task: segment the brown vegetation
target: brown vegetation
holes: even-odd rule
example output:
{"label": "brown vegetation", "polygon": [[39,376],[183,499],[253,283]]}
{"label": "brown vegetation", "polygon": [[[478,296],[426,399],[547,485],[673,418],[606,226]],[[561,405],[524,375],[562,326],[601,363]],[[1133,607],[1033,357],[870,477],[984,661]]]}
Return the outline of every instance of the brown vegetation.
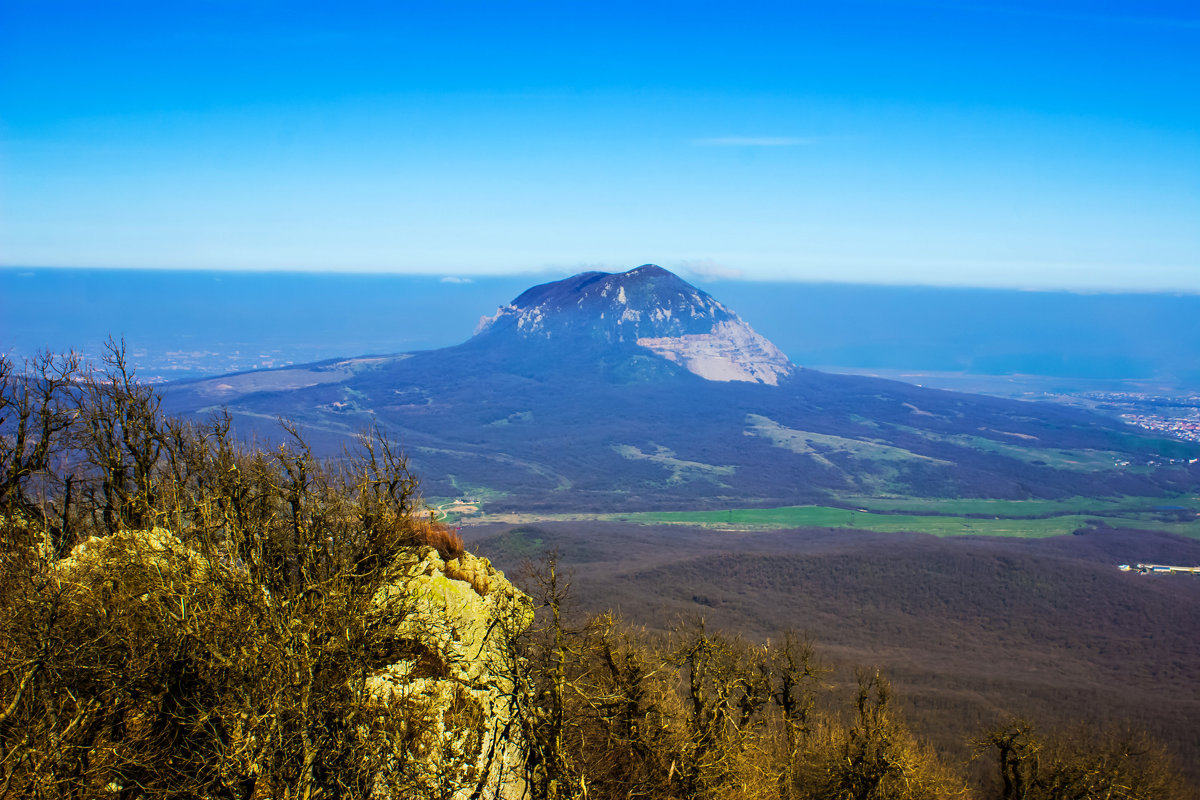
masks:
{"label": "brown vegetation", "polygon": [[[1200,696],[1186,689],[1200,681],[1200,581],[1186,575],[1158,581],[1117,571],[1114,565],[1144,558],[1200,564],[1200,542],[1151,531],[1092,530],[1044,540],[947,539],[916,535],[810,529],[757,533],[731,533],[674,526],[657,528],[609,522],[543,523],[532,526],[464,526],[469,546],[508,571],[547,548],[558,548],[561,568],[573,568],[577,602],[583,612],[598,614],[615,607],[631,623],[665,633],[675,620],[703,614],[713,630],[739,633],[758,642],[794,626],[817,640],[837,682],[852,685],[856,664],[879,665],[895,686],[895,702],[916,735],[954,764],[971,759],[970,740],[1016,713],[1048,732],[1082,722],[1096,729],[1128,725],[1147,730],[1169,747],[1175,761],[1192,782],[1200,781]],[[987,779],[993,770],[977,757],[966,771],[972,785]]]}
{"label": "brown vegetation", "polygon": [[526,705],[521,716],[529,744],[527,772],[534,798],[731,798],[735,800],[934,800],[938,798],[995,798],[999,800],[1046,800],[1111,797],[1180,800],[1190,795],[1163,748],[1142,734],[1082,727],[1043,735],[1017,721],[977,739],[977,759],[987,767],[988,780],[970,789],[962,765],[958,768],[913,735],[905,723],[888,681],[874,671],[860,671],[852,685],[840,684],[816,656],[811,643],[791,633],[778,642],[758,645],[709,629],[701,620],[678,626],[667,636],[655,636],[623,626],[607,614],[581,619],[570,612],[568,586],[553,556],[525,580],[540,602],[539,620],[518,642],[523,669],[517,683]]}
{"label": "brown vegetation", "polygon": [[240,447],[225,416],[194,426],[160,415],[157,395],[134,380],[119,346],[112,346],[104,372],[84,373],[75,358],[38,358],[21,374],[2,360],[0,522],[5,543],[0,569],[0,797],[208,797],[233,798],[439,795],[417,768],[422,755],[410,747],[435,720],[412,708],[382,706],[366,688],[369,675],[407,645],[390,637],[404,608],[379,609],[375,599],[397,555],[422,535],[416,480],[401,455],[382,437],[366,438],[360,450],[331,465],[316,460],[294,428],[285,427],[291,441],[271,453]]}
{"label": "brown vegetation", "polygon": [[[136,381],[115,344],[102,371],[86,373],[76,359],[44,356],[22,371],[0,358],[0,608],[0,798],[442,798],[484,795],[485,781],[451,751],[433,760],[425,743],[447,720],[468,733],[485,722],[455,703],[435,715],[421,702],[383,703],[367,687],[372,673],[402,657],[429,676],[451,671],[433,653],[434,630],[394,634],[406,607],[379,608],[378,597],[397,579],[392,566],[412,546],[433,547],[452,562],[463,554],[458,533],[429,520],[404,456],[380,435],[335,463],[316,459],[295,427],[285,424],[286,443],[268,452],[237,444],[227,415],[196,425],[163,416],[156,393]],[[917,800],[971,796],[961,771],[914,736],[903,719],[888,681],[867,670],[851,685],[835,680],[806,639],[791,634],[775,644],[755,644],[693,622],[660,636],[632,629],[608,614],[586,617],[572,613],[565,578],[553,558],[528,576],[539,610],[531,629],[515,618],[487,633],[503,639],[508,655],[493,666],[515,712],[506,735],[525,755],[517,770],[531,800],[626,798],[769,800]],[[1005,800],[1103,796],[1172,800],[1185,795],[1160,748],[1140,737],[1072,733],[1040,737],[1016,723],[983,736],[979,747],[996,756],[995,785],[973,795]],[[460,563],[453,573],[487,595],[484,578]]]}
{"label": "brown vegetation", "polygon": [[1062,798],[1154,798],[1158,800],[1184,800],[1192,795],[1173,768],[1163,746],[1142,733],[1115,729],[1100,731],[1081,726],[1065,731],[1055,731],[1047,736],[1039,734],[1028,721],[1013,719],[976,741],[980,751],[995,755],[1001,800],[1058,800]]}
{"label": "brown vegetation", "polygon": [[445,524],[427,518],[414,520],[410,525],[409,537],[414,544],[432,547],[438,551],[442,558],[448,561],[459,558],[466,550],[462,539],[458,532]]}

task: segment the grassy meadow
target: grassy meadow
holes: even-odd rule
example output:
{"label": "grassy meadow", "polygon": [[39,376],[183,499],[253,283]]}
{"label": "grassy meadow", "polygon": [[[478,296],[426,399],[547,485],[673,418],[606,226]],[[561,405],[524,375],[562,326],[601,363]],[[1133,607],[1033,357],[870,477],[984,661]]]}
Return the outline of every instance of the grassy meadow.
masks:
{"label": "grassy meadow", "polygon": [[581,514],[559,513],[508,515],[448,515],[449,522],[513,522],[592,520],[651,525],[681,525],[731,531],[761,531],[806,528],[852,529],[886,533],[914,532],[943,537],[976,536],[1039,538],[1066,535],[1085,527],[1108,527],[1159,531],[1200,539],[1200,498],[1191,495],[1171,498],[1122,497],[1105,499],[1077,498],[1054,500],[938,499],[871,497],[841,497],[842,506],[805,505],[770,508],[743,508],[703,511],[653,511],[607,514]]}

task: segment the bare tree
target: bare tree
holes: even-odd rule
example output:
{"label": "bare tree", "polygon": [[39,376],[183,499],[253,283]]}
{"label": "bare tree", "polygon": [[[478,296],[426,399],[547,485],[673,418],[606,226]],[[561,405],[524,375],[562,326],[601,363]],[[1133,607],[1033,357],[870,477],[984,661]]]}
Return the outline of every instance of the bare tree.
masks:
{"label": "bare tree", "polygon": [[[370,676],[397,659],[416,656],[442,632],[421,630],[437,621],[410,619],[404,592],[380,592],[403,578],[396,561],[427,527],[416,480],[399,450],[379,434],[367,437],[359,454],[334,465],[315,458],[294,426],[284,426],[288,441],[272,453],[236,444],[228,415],[195,425],[163,417],[157,393],[136,381],[122,346],[111,342],[103,373],[80,377],[78,361],[46,357],[18,377],[7,360],[0,362],[4,406],[0,524],[9,547],[0,555],[0,699],[0,797],[290,797],[443,796],[479,779],[468,755],[446,754],[443,775],[431,778],[418,745],[458,710],[390,703],[370,689]],[[45,551],[40,535],[59,519],[74,520],[69,532],[60,524],[53,553]],[[96,535],[66,559],[68,545],[89,534]],[[430,655],[429,670],[444,669]]]}
{"label": "bare tree", "polygon": [[1099,730],[1083,726],[1041,734],[1027,720],[1011,719],[976,741],[979,753],[994,752],[998,769],[1000,800],[1056,800],[1060,798],[1121,798],[1129,800],[1182,800],[1190,795],[1164,747],[1143,733],[1121,728]]}
{"label": "bare tree", "polygon": [[8,356],[0,354],[0,513],[28,521],[32,528],[47,534],[53,556],[61,556],[76,542],[71,515],[74,483],[73,466],[64,462],[68,454],[65,442],[78,416],[78,404],[75,390],[80,374],[80,358],[72,353],[60,357],[44,352],[24,362],[20,371]]}

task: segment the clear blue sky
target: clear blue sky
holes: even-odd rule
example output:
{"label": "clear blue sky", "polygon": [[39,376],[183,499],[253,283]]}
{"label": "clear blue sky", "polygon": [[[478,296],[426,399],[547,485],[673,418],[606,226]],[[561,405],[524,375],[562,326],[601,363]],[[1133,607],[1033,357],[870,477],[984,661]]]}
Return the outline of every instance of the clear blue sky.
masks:
{"label": "clear blue sky", "polygon": [[1025,0],[842,0],[810,3],[640,2],[252,2],[7,0],[0,4],[0,265],[388,271],[457,275],[623,269],[651,261],[692,276],[1087,289],[1200,290],[1200,6],[1190,3]]}

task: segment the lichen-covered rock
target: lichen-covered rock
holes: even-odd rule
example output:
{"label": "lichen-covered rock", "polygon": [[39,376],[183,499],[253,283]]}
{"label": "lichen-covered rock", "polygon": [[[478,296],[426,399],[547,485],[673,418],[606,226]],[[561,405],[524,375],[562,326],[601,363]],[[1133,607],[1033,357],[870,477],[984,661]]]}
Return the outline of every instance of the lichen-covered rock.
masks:
{"label": "lichen-covered rock", "polygon": [[512,719],[509,638],[530,624],[533,613],[530,599],[510,584],[486,559],[467,554],[445,562],[433,548],[425,548],[395,565],[395,578],[376,596],[376,607],[395,616],[394,636],[407,656],[389,665],[368,679],[368,692],[387,703],[403,703],[428,723],[416,738],[418,749],[426,755],[429,780],[464,786],[458,796],[466,797],[481,788],[483,797],[518,797],[524,793],[517,771],[521,754]]}
{"label": "lichen-covered rock", "polygon": [[135,558],[143,562],[165,564],[181,561],[193,566],[198,566],[200,561],[196,552],[185,545],[169,531],[161,528],[155,528],[150,530],[132,530],[111,535],[90,537],[77,545],[66,557],[56,563],[57,571],[64,574],[73,574],[81,570],[111,566],[116,563],[126,563]]}
{"label": "lichen-covered rock", "polygon": [[[446,562],[433,547],[405,549],[386,570],[374,594],[363,595],[363,629],[372,633],[351,647],[350,632],[328,622],[334,601],[320,588],[272,595],[239,561],[236,565],[219,553],[206,555],[163,529],[125,532],[86,540],[55,565],[54,573],[80,614],[106,620],[121,649],[126,630],[147,634],[140,658],[147,664],[161,653],[189,653],[199,660],[189,674],[216,677],[201,702],[220,701],[231,680],[239,720],[224,729],[219,750],[232,762],[217,769],[250,780],[264,772],[262,742],[278,741],[310,724],[278,710],[279,685],[291,714],[310,706],[296,698],[317,688],[314,670],[348,681],[345,691],[329,690],[325,696],[359,704],[346,712],[355,720],[342,738],[357,741],[355,753],[377,759],[372,796],[381,800],[417,797],[505,799],[525,794],[519,775],[522,753],[512,716],[511,637],[532,623],[532,602],[485,559],[466,554]],[[235,681],[255,683],[256,695]],[[323,644],[319,655],[311,646],[319,637]],[[124,627],[110,627],[118,615]]]}

